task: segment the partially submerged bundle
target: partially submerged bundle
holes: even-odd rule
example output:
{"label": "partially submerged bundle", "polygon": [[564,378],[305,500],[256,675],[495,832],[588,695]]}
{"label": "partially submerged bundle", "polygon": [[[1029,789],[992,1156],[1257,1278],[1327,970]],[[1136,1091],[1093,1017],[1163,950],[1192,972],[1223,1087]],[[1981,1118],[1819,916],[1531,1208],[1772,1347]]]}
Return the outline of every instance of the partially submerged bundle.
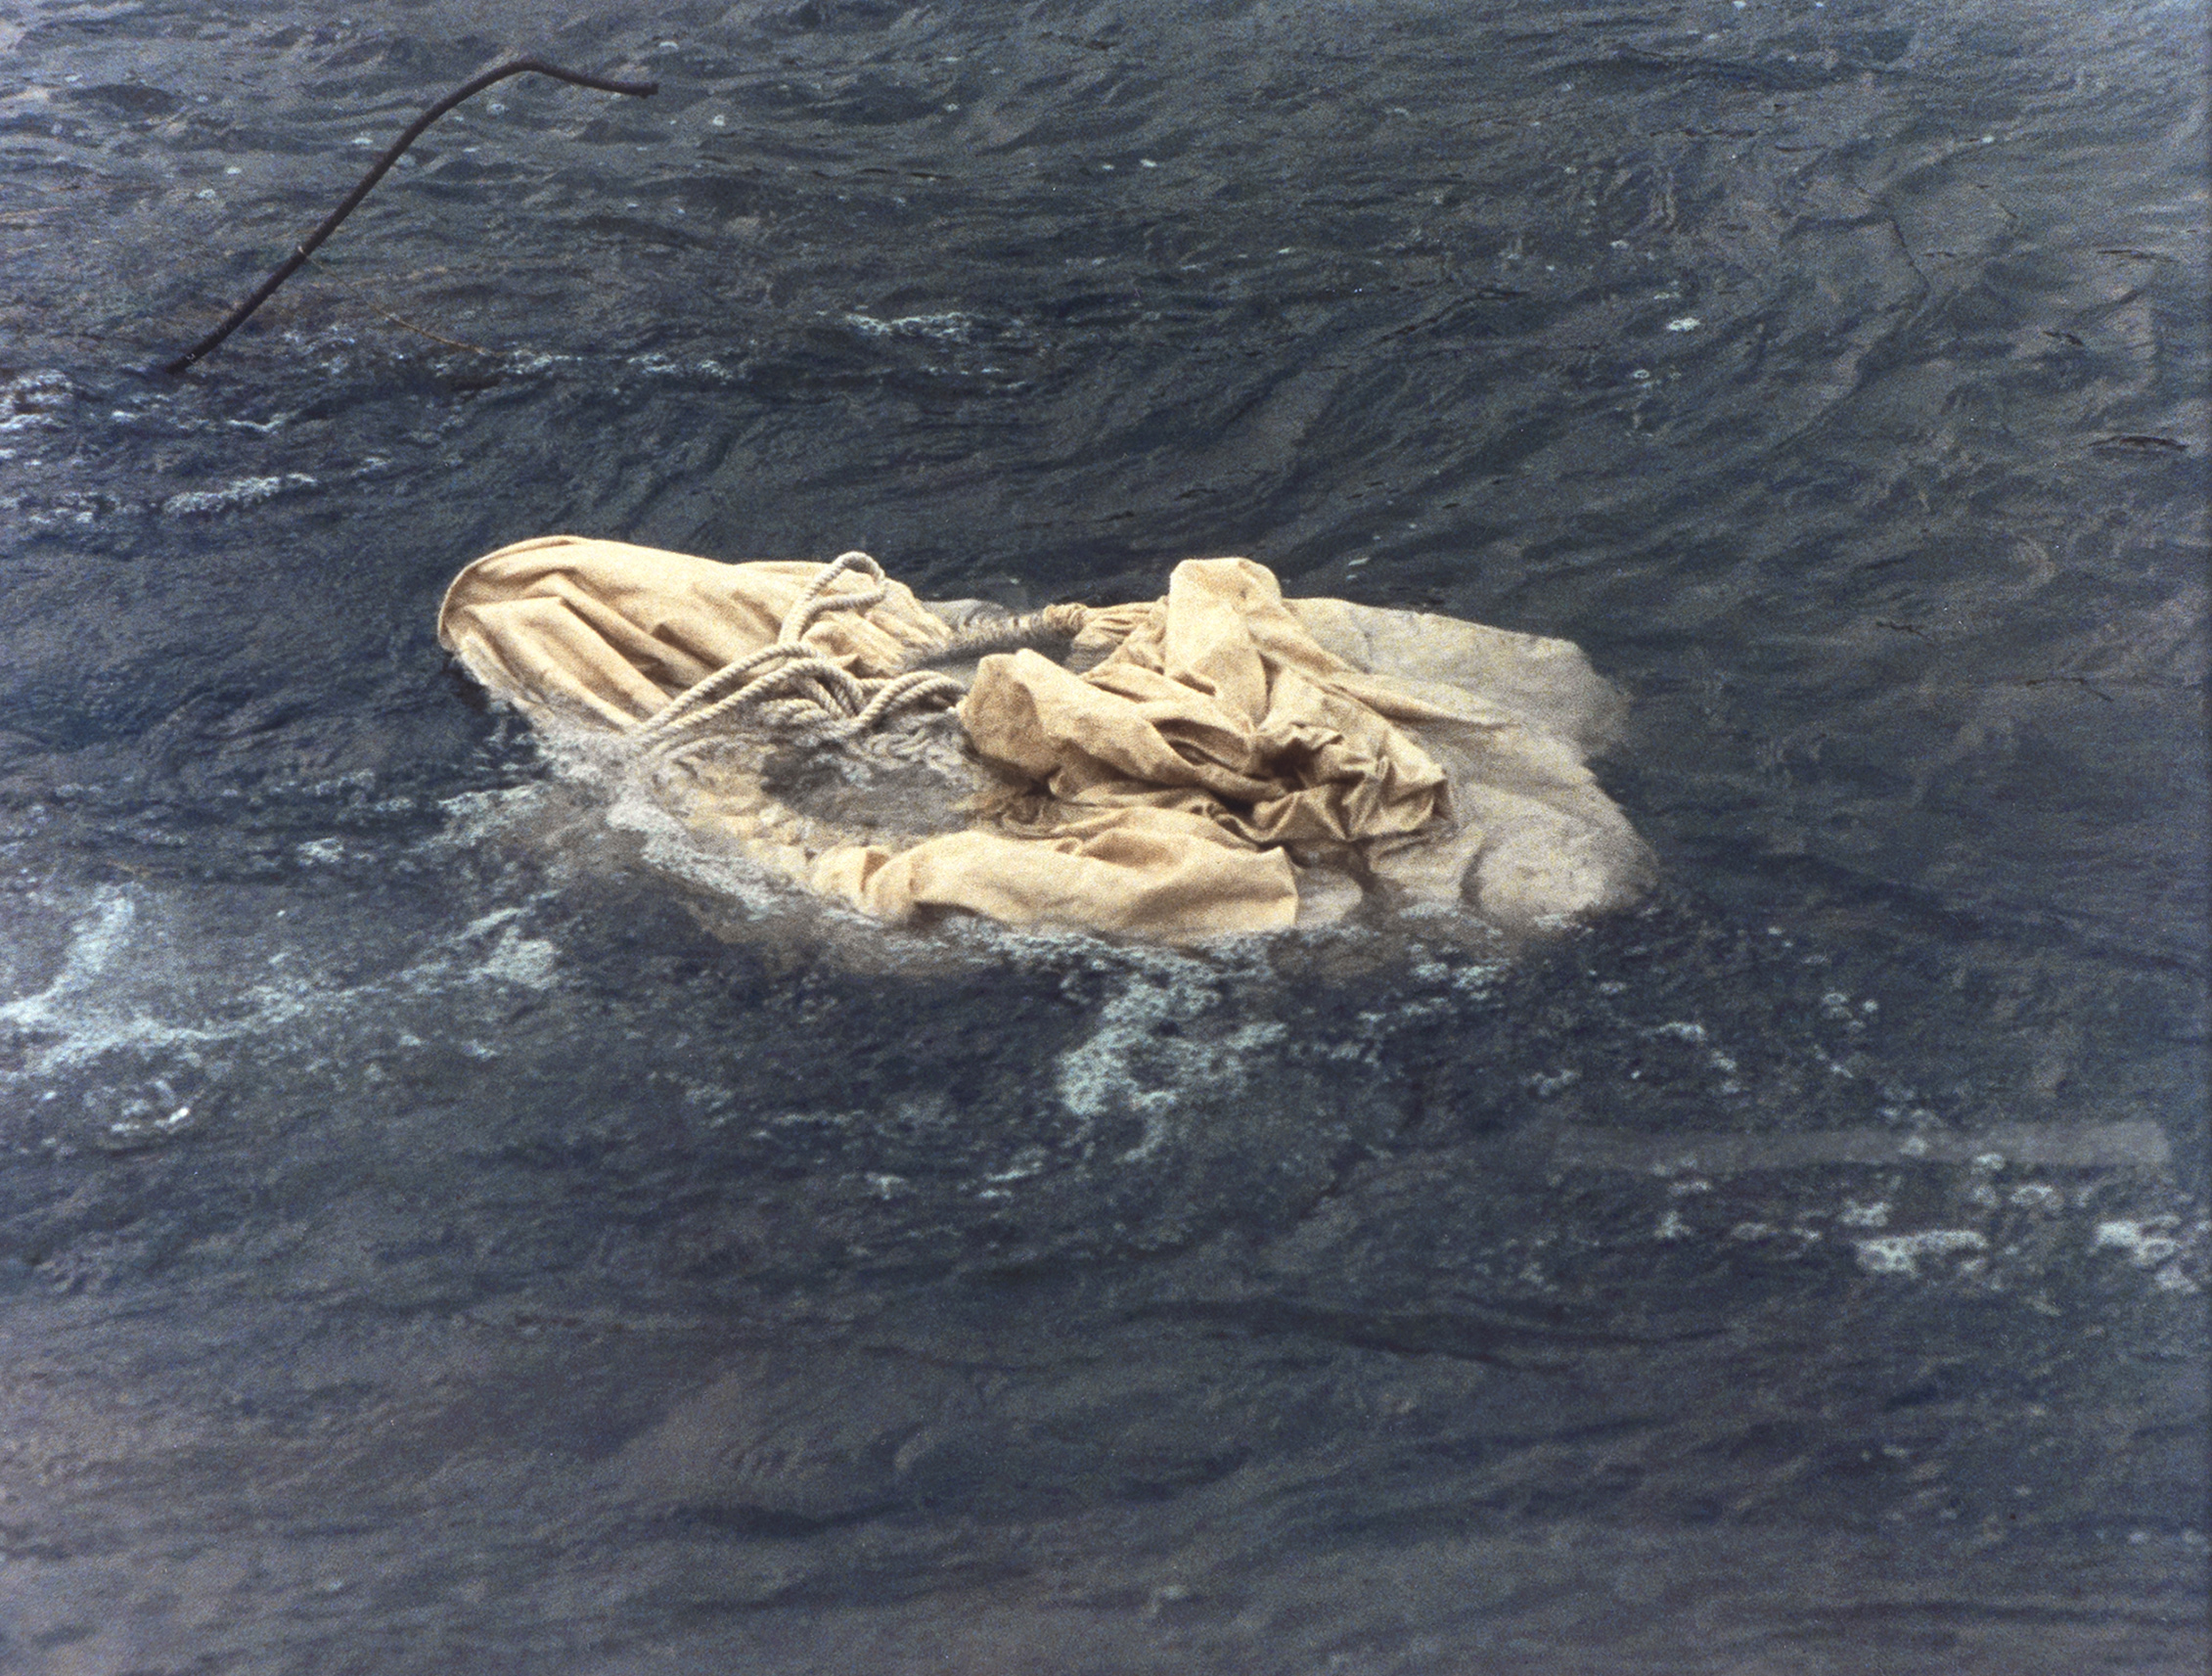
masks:
{"label": "partially submerged bundle", "polygon": [[1585,765],[1618,719],[1620,702],[1573,645],[1443,617],[1321,599],[1286,601],[1272,572],[1243,558],[1179,564],[1163,600],[1103,609],[1062,606],[1016,619],[974,602],[924,603],[860,553],[834,561],[728,565],[609,541],[556,535],[505,548],[466,567],[446,594],[438,636],[486,688],[538,720],[582,722],[635,760],[657,797],[698,836],[886,922],[954,909],[1019,926],[1059,926],[1175,941],[1333,921],[1368,898],[1385,907],[1467,910],[1509,931],[1538,929],[1630,904],[1648,884],[1649,854]]}

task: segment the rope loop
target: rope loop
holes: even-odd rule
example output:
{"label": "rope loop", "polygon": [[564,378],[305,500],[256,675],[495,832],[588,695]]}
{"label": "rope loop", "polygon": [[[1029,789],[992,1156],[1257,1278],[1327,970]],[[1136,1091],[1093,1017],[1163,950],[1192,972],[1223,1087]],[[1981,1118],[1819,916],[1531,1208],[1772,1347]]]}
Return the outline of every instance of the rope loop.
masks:
{"label": "rope loop", "polygon": [[[957,702],[966,690],[950,677],[924,669],[874,678],[855,676],[802,638],[823,614],[833,611],[868,611],[888,597],[888,584],[880,566],[869,554],[853,549],[824,566],[786,614],[775,642],[739,657],[678,695],[634,729],[631,738],[641,748],[665,758],[702,746],[727,725],[747,725],[827,742],[844,742],[880,727],[902,711]],[[836,578],[850,574],[864,579],[861,589],[831,593]]]}

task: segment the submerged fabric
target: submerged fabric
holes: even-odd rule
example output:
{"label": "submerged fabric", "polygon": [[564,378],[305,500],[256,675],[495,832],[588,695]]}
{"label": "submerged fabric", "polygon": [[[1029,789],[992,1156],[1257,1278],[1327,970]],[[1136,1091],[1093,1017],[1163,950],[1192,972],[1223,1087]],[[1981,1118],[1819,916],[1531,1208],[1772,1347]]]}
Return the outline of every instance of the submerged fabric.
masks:
{"label": "submerged fabric", "polygon": [[[981,657],[958,713],[962,747],[859,740],[832,766],[856,786],[880,773],[894,789],[860,817],[825,818],[779,793],[774,738],[734,733],[722,747],[664,765],[654,790],[694,828],[878,918],[900,923],[926,909],[964,910],[1015,925],[1056,925],[1171,939],[1276,929],[1332,916],[1371,892],[1406,905],[1472,909],[1496,925],[1522,929],[1625,904],[1648,882],[1648,855],[1584,763],[1616,719],[1619,702],[1571,644],[1329,599],[1286,601],[1271,571],[1234,557],[1178,565],[1164,600],[1088,612],[1073,650],[1097,661],[1079,673],[1030,649]],[[618,734],[634,728],[688,686],[769,642],[821,566],[809,562],[729,565],[612,542],[552,536],[501,550],[463,570],[440,611],[439,638],[487,688],[538,717],[564,716]],[[893,581],[879,604],[822,614],[803,639],[857,677],[888,676],[915,655],[944,648],[970,608],[929,607]],[[918,775],[935,779],[956,831],[910,793]],[[859,577],[838,577],[830,597],[863,591]]]}

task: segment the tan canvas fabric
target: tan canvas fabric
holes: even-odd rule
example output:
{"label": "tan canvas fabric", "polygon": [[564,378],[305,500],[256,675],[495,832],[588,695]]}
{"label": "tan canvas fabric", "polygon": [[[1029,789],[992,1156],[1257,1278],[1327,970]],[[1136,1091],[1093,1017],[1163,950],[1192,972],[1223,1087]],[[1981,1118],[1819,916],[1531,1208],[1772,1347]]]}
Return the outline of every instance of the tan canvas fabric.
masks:
{"label": "tan canvas fabric", "polygon": [[[1358,898],[1348,880],[1410,903],[1469,908],[1512,928],[1631,901],[1648,877],[1648,856],[1583,761],[1611,726],[1619,702],[1571,645],[1442,618],[1322,600],[1285,601],[1271,572],[1242,558],[1182,563],[1161,601],[1086,612],[1067,666],[1031,649],[981,657],[956,715],[825,747],[832,761],[792,766],[793,747],[745,730],[659,768],[654,790],[703,838],[731,845],[821,892],[896,923],[927,908],[1171,939],[1282,929]],[[769,643],[821,566],[810,562],[729,565],[609,542],[554,536],[502,550],[463,570],[440,612],[440,638],[490,690],[535,715],[564,715],[619,736],[693,683]],[[917,653],[944,648],[971,608],[929,607],[891,582],[877,605],[823,613],[801,639],[857,678],[886,677]],[[839,575],[830,596],[861,594],[861,577]]]}
{"label": "tan canvas fabric", "polygon": [[[822,566],[807,560],[731,565],[612,541],[552,536],[517,543],[467,566],[448,590],[439,616],[439,638],[488,689],[524,708],[593,717],[619,729],[641,722],[672,696],[737,657],[774,640],[782,621]],[[942,645],[951,632],[944,619],[923,608],[902,584],[891,582],[888,599],[866,613],[833,612],[816,622],[807,639],[858,673],[886,673],[911,650]],[[863,592],[860,577],[842,578],[833,592]]]}

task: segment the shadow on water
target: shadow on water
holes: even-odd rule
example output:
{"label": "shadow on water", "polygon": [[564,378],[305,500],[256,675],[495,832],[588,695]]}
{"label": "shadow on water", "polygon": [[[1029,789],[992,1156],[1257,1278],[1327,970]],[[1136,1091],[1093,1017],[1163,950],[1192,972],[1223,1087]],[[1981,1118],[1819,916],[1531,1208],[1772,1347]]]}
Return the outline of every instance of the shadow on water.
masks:
{"label": "shadow on water", "polygon": [[[1007,19],[813,0],[578,16],[435,4],[356,19],[59,4],[0,24],[0,223],[12,240],[0,379],[0,1662],[32,1670],[1933,1671],[2184,1670],[2204,1657],[2203,67],[2172,53],[2187,9],[2129,3],[2083,21],[1879,0],[1631,8],[1042,6]],[[439,589],[476,552],[558,528],[743,559],[868,548],[929,596],[1142,598],[1178,557],[1247,551],[1301,592],[1425,608],[1578,640],[1639,706],[1604,778],[1666,863],[1649,906],[1510,962],[1412,929],[1166,952],[971,929],[892,937],[684,861],[565,785],[445,667],[429,631]],[[445,120],[256,320],[183,381],[142,376],[219,318],[429,98],[516,49],[662,84],[651,103],[510,83]]]}

